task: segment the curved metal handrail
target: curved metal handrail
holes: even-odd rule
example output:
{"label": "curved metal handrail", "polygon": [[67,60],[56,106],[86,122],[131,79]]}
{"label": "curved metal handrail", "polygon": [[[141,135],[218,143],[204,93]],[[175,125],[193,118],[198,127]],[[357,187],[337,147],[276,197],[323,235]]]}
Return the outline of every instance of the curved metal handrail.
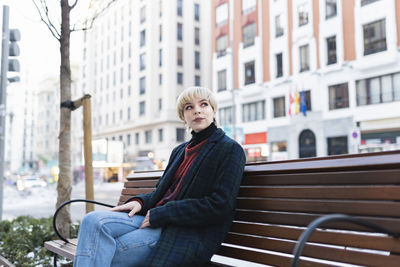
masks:
{"label": "curved metal handrail", "polygon": [[65,206],[74,202],[86,202],[104,206],[112,208],[115,207],[115,206],[100,202],[91,200],[83,199],[75,199],[67,201],[66,201],[61,204],[56,210],[53,217],[53,228],[57,236],[62,240],[67,243],[71,243],[69,241],[60,234],[56,226],[56,222],[57,216],[60,210]]}
{"label": "curved metal handrail", "polygon": [[307,241],[311,235],[316,229],[316,228],[325,223],[335,221],[346,221],[350,222],[373,229],[378,232],[385,233],[397,239],[400,235],[400,233],[396,233],[374,223],[363,220],[349,215],[341,214],[332,214],[330,215],[326,215],[318,218],[313,221],[308,225],[306,230],[301,234],[295,247],[293,251],[294,259],[293,257],[291,267],[297,267],[299,262],[300,255],[301,255],[305,245]]}

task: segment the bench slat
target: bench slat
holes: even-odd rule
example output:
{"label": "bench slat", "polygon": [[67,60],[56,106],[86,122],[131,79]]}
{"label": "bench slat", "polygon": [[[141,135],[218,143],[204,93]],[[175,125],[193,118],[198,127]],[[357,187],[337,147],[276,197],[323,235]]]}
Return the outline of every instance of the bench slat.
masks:
{"label": "bench slat", "polygon": [[74,257],[76,249],[77,239],[71,239],[70,242],[72,241],[72,243],[65,243],[64,241],[60,240],[54,240],[45,242],[45,247],[49,250],[57,254],[72,260],[74,259]]}
{"label": "bench slat", "polygon": [[[298,226],[305,227],[314,220],[320,217],[323,214],[316,214],[318,213],[310,214],[287,212],[263,211],[238,209],[240,210],[236,210],[235,220],[240,221],[249,222],[264,223],[284,225],[293,226]],[[358,218],[372,222],[388,229],[395,232],[400,232],[400,219],[388,218],[381,218],[362,216],[357,216]],[[334,222],[330,223],[327,223],[326,226],[327,227],[339,230],[358,230],[368,232],[372,231],[371,229],[356,225],[351,223],[341,222]]]}
{"label": "bench slat", "polygon": [[239,193],[239,197],[246,198],[244,197],[282,198],[325,199],[341,199],[364,200],[400,200],[400,186],[390,186],[386,185],[374,186],[367,185],[369,186],[296,186],[254,187],[241,187]]}
{"label": "bench slat", "polygon": [[283,211],[288,211],[329,214],[330,213],[342,213],[352,215],[385,216],[400,218],[400,202],[382,201],[358,201],[314,200],[292,199],[253,199],[237,198],[237,208],[244,209],[262,210]]}
{"label": "bench slat", "polygon": [[365,185],[374,184],[400,184],[400,169],[394,169],[390,170],[374,170],[364,171],[360,170],[354,171],[324,172],[308,173],[310,172],[302,173],[296,173],[274,174],[267,171],[261,174],[249,172],[245,173],[242,180],[242,185],[317,185],[346,185],[367,184]]}
{"label": "bench slat", "polygon": [[[327,247],[308,243],[305,247],[302,255],[323,260],[341,261],[354,264],[378,266],[376,265],[387,266],[395,266],[395,263],[400,262],[400,256],[389,255],[391,256],[384,255],[380,255],[376,253],[366,253],[337,247]],[[297,242],[289,240],[281,240],[266,238],[230,233],[227,237],[224,242],[235,245],[239,245],[258,249],[269,250],[291,254]]]}
{"label": "bench slat", "polygon": [[[388,251],[399,253],[400,251],[400,239],[395,239],[391,237],[387,236],[373,234],[367,235],[354,232],[340,232],[336,231],[334,232],[318,230],[313,233],[309,239],[310,242],[322,243],[341,246]],[[234,221],[229,232],[257,236],[287,239],[296,241],[305,229],[306,228],[295,228],[270,225],[266,225],[238,222]]]}
{"label": "bench slat", "polygon": [[126,195],[133,196],[139,194],[146,193],[150,193],[155,190],[153,189],[155,188],[126,188],[122,190],[122,195]]}
{"label": "bench slat", "polygon": [[[270,265],[275,266],[290,266],[291,262],[291,258],[288,254],[288,256],[273,254],[267,251],[260,252],[251,250],[234,247],[222,245],[220,249],[216,254],[219,255],[248,261],[257,263]],[[312,266],[319,267],[334,266],[330,264],[319,263],[303,259],[301,259],[299,263],[300,267]]]}
{"label": "bench slat", "polygon": [[149,180],[132,180],[124,183],[124,187],[126,188],[143,187],[147,187],[154,188],[158,181],[158,179],[153,179]]}

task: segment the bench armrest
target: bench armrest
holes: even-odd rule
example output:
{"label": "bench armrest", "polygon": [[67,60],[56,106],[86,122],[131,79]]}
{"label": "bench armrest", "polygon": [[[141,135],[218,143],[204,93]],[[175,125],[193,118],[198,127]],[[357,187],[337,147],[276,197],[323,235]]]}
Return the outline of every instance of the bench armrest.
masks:
{"label": "bench armrest", "polygon": [[108,207],[112,208],[115,206],[104,203],[92,200],[82,199],[74,199],[62,203],[56,210],[53,216],[53,228],[57,236],[62,240],[67,243],[69,243],[69,241],[60,234],[57,228],[56,223],[57,216],[60,210],[65,206],[75,202],[84,202],[91,203]]}
{"label": "bench armrest", "polygon": [[331,214],[329,215],[321,216],[310,223],[307,228],[300,236],[293,251],[294,258],[293,256],[291,267],[298,267],[299,259],[302,253],[304,247],[307,241],[311,235],[316,229],[316,228],[325,223],[335,221],[345,221],[354,223],[365,227],[370,228],[378,232],[387,234],[397,239],[400,235],[400,233],[396,233],[389,230],[383,227],[371,222],[357,218],[353,216],[342,214]]}

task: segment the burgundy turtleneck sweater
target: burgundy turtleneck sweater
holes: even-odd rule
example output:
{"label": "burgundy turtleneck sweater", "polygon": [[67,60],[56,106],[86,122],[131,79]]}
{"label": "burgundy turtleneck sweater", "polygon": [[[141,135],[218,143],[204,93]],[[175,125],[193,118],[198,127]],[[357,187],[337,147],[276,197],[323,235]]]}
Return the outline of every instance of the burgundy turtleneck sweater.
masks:
{"label": "burgundy turtleneck sweater", "polygon": [[210,136],[214,133],[217,128],[213,122],[210,126],[203,130],[198,133],[192,132],[192,139],[188,146],[185,149],[185,153],[183,162],[180,165],[175,174],[170,187],[167,191],[164,196],[156,205],[155,207],[163,205],[169,201],[175,200],[181,189],[186,176],[189,169],[192,164],[196,158],[201,148],[206,142]]}

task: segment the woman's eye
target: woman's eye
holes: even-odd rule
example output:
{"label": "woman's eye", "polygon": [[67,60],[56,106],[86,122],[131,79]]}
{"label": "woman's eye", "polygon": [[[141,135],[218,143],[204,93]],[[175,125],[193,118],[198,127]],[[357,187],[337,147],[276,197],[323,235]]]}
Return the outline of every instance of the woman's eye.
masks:
{"label": "woman's eye", "polygon": [[192,109],[192,106],[187,106],[186,105],[185,110],[188,110]]}
{"label": "woman's eye", "polygon": [[205,103],[205,102],[200,105],[204,106],[208,106],[208,103]]}

